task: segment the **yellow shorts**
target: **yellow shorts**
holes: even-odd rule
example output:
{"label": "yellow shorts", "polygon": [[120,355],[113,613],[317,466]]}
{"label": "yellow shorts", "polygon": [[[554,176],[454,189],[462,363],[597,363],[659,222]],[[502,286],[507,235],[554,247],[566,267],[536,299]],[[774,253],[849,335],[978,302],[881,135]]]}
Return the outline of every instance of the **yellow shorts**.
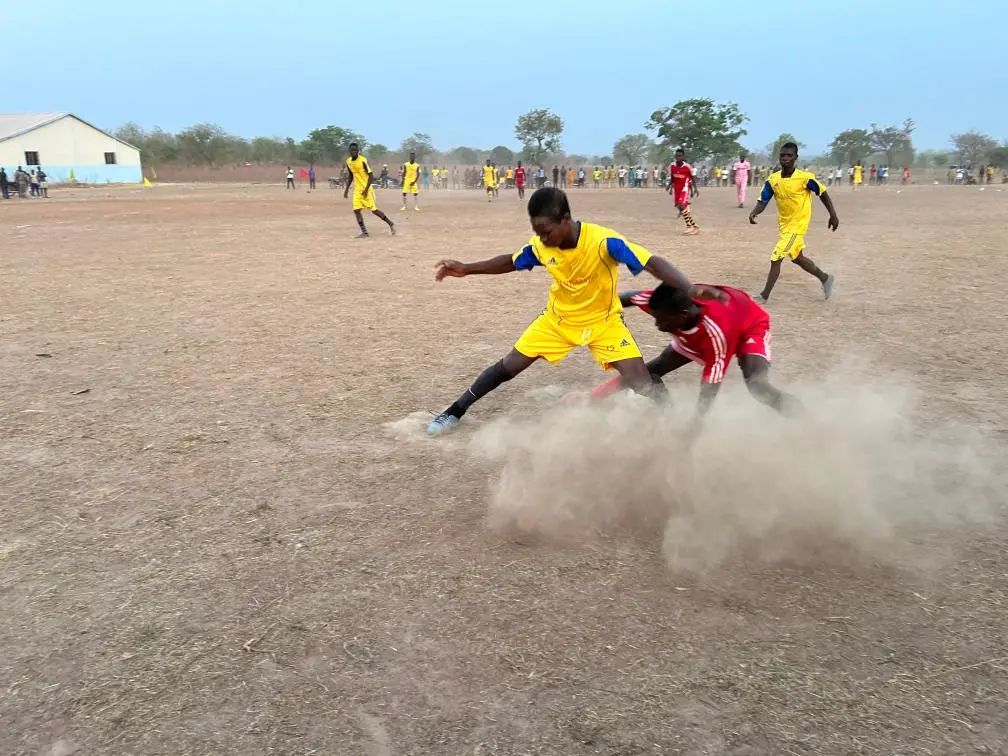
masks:
{"label": "yellow shorts", "polygon": [[402,190],[403,194],[411,193],[414,195],[418,195],[418,186],[415,184],[409,185],[404,186]]}
{"label": "yellow shorts", "polygon": [[353,210],[368,210],[372,211],[376,210],[376,201],[374,189],[372,187],[366,195],[359,191],[355,190],[353,196]]}
{"label": "yellow shorts", "polygon": [[604,368],[617,361],[641,357],[641,352],[620,313],[590,328],[564,325],[555,317],[544,312],[532,322],[514,345],[515,350],[528,357],[541,357],[553,364],[559,363],[575,348],[581,346],[588,348],[597,362]]}
{"label": "yellow shorts", "polygon": [[782,232],[778,241],[771,254],[771,261],[776,262],[788,257],[793,260],[797,258],[805,248],[804,238],[804,234]]}
{"label": "yellow shorts", "polygon": [[491,192],[495,190],[496,188],[496,184],[487,184],[485,188],[487,192]]}

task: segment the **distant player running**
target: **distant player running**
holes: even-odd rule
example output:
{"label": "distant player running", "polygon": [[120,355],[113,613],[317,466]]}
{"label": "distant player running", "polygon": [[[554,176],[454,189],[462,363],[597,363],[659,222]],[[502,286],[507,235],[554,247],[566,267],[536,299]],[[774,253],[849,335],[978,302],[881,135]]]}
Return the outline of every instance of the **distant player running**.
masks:
{"label": "distant player running", "polygon": [[587,347],[601,367],[618,370],[627,386],[644,394],[650,392],[653,384],[635,340],[624,323],[616,287],[620,262],[636,275],[645,270],[664,282],[689,292],[698,299],[727,298],[718,288],[691,285],[684,275],[667,261],[628,241],[610,229],[572,219],[568,199],[564,191],[548,186],[533,193],[527,207],[535,237],[518,252],[470,264],[445,259],[437,264],[436,280],[478,274],[498,274],[544,266],[554,279],[545,311],[533,321],[506,356],[485,370],[453,404],[431,421],[427,432],[436,435],[455,427],[471,405],[542,358],[557,364],[577,346]]}
{"label": "distant player running", "polygon": [[674,160],[669,167],[669,173],[670,179],[668,192],[673,195],[675,205],[686,225],[686,234],[693,235],[699,233],[699,228],[696,224],[690,209],[690,201],[692,197],[696,197],[699,193],[696,187],[694,171],[690,165],[684,161],[684,150],[681,148],[676,150]]}
{"label": "distant player running", "polygon": [[352,175],[354,189],[353,204],[353,210],[361,232],[357,238],[365,238],[369,236],[361,211],[365,209],[370,211],[389,225],[391,233],[395,235],[395,224],[381,211],[377,209],[373,181],[373,174],[364,156],[359,153],[358,143],[350,143],[349,148],[350,156],[345,162],[348,171],[347,182],[343,198],[347,198],[351,184],[350,179]]}
{"label": "distant player running", "polygon": [[415,152],[410,152],[409,157],[409,161],[404,164],[403,169],[403,178],[402,191],[403,197],[401,211],[407,211],[407,195],[412,193],[414,200],[414,211],[420,211],[418,204],[419,182],[421,171],[421,166],[416,161],[416,157]]}
{"label": "distant player running", "polygon": [[495,195],[496,186],[495,185],[496,170],[488,158],[483,169],[483,181],[487,196],[487,201],[490,202]]}
{"label": "distant player running", "polygon": [[[730,362],[736,355],[747,387],[754,398],[780,412],[796,409],[799,405],[796,400],[772,386],[769,381],[771,354],[770,315],[745,292],[728,286],[717,287],[727,296],[727,301],[694,301],[686,290],[663,284],[654,290],[621,293],[620,298],[624,306],[636,306],[654,317],[657,329],[671,335],[673,341],[660,355],[647,363],[647,368],[655,380],[693,361],[703,367],[698,410],[699,418],[706,414],[717,394]],[[618,376],[591,391],[592,398],[600,398],[612,393],[622,386]]]}
{"label": "distant player running", "polygon": [[780,274],[781,262],[788,256],[794,264],[820,281],[826,299],[830,298],[835,277],[825,273],[809,258],[802,253],[805,248],[804,237],[811,219],[812,211],[811,195],[817,194],[829,213],[828,228],[835,232],[840,222],[825,186],[817,182],[813,173],[797,169],[795,165],[799,151],[795,143],[789,142],[781,146],[779,154],[780,169],[770,174],[763,188],[760,198],[748,217],[751,224],[757,224],[756,217],[764,211],[771,198],[776,198],[778,212],[780,237],[772,252],[770,268],[764,289],[756,299],[761,303],[766,303]]}

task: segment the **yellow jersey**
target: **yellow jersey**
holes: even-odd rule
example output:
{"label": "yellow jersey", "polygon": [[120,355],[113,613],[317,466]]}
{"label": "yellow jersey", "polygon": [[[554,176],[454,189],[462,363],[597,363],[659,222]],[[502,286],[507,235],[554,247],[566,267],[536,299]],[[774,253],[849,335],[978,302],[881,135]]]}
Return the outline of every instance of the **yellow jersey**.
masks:
{"label": "yellow jersey", "polygon": [[536,266],[544,266],[553,278],[545,313],[564,325],[582,327],[590,327],[605,321],[623,309],[618,296],[618,265],[623,262],[634,276],[639,274],[651,258],[651,254],[641,246],[626,241],[622,236],[608,228],[581,221],[577,246],[571,250],[545,246],[538,236],[532,237],[530,243],[512,255],[516,270],[530,270]]}
{"label": "yellow jersey", "polygon": [[352,175],[354,179],[354,191],[362,194],[367,183],[371,170],[365,157],[360,153],[357,158],[347,158],[345,164]]}
{"label": "yellow jersey", "polygon": [[493,187],[495,184],[495,169],[491,166],[484,166],[483,171],[483,182],[485,187]]}
{"label": "yellow jersey", "polygon": [[417,182],[420,173],[421,165],[415,162],[408,162],[404,164],[404,186],[408,187]]}
{"label": "yellow jersey", "polygon": [[854,165],[854,173],[853,175],[854,183],[859,184],[863,182],[863,168],[859,165]]}
{"label": "yellow jersey", "polygon": [[796,168],[790,177],[783,177],[780,170],[771,173],[764,185],[759,201],[766,206],[773,197],[777,203],[779,227],[782,233],[804,234],[808,227],[812,212],[812,195],[821,196],[826,192],[826,188],[817,181],[813,173]]}
{"label": "yellow jersey", "polygon": [[431,172],[432,176],[436,179],[439,175],[439,170],[438,168],[434,168]]}

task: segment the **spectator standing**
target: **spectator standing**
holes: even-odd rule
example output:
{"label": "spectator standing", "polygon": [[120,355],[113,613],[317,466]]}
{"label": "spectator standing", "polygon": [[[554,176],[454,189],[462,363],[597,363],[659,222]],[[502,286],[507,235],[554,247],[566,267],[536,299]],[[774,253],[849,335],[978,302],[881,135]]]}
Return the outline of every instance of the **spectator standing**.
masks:
{"label": "spectator standing", "polygon": [[286,189],[295,189],[295,176],[294,171],[291,166],[288,165],[286,173]]}
{"label": "spectator standing", "polygon": [[4,200],[9,199],[9,180],[4,168],[0,166],[0,194]]}

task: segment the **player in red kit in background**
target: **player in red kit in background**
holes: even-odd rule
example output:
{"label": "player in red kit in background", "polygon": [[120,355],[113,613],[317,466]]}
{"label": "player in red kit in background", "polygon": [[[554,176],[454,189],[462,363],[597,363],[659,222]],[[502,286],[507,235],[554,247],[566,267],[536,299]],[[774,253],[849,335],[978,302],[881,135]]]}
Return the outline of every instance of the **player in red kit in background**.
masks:
{"label": "player in red kit in background", "polygon": [[676,149],[674,162],[669,165],[669,193],[673,195],[675,205],[679,211],[687,227],[685,233],[689,235],[697,234],[700,230],[693,218],[690,208],[690,198],[698,196],[693,169],[689,164],[684,161],[684,149]]}
{"label": "player in red kit in background", "polygon": [[526,175],[526,171],[522,165],[522,161],[519,161],[514,174],[515,185],[517,189],[519,199],[523,199],[525,195]]}
{"label": "player in red kit in background", "polygon": [[[800,406],[796,399],[772,386],[769,381],[771,357],[770,316],[747,292],[727,286],[715,287],[727,295],[727,301],[695,301],[682,289],[663,284],[654,290],[626,292],[619,294],[624,307],[636,306],[653,317],[659,330],[671,335],[672,342],[660,355],[646,364],[653,378],[657,379],[691,362],[696,362],[703,368],[698,410],[698,420],[709,410],[727,370],[729,362],[736,355],[747,387],[754,398],[782,413],[797,410]],[[620,377],[597,386],[590,394],[594,399],[606,396],[620,389]]]}

